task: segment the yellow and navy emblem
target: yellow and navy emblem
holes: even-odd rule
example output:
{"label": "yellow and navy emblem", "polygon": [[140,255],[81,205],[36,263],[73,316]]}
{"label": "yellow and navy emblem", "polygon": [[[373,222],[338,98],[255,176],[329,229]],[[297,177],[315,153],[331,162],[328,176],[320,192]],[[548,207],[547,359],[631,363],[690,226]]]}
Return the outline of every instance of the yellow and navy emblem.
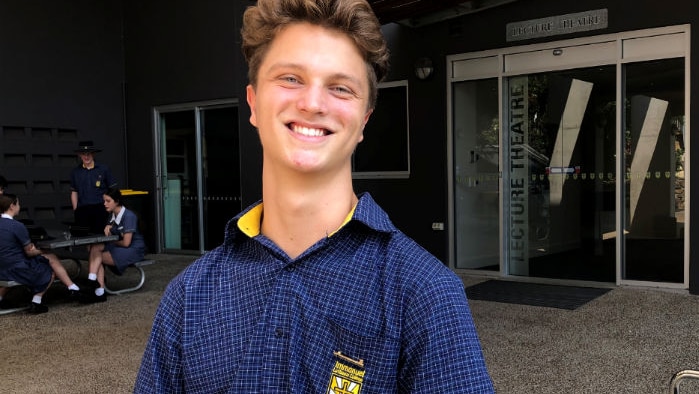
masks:
{"label": "yellow and navy emblem", "polygon": [[364,364],[363,360],[355,360],[342,354],[340,351],[334,353],[336,359],[327,392],[327,394],[360,394],[365,374]]}

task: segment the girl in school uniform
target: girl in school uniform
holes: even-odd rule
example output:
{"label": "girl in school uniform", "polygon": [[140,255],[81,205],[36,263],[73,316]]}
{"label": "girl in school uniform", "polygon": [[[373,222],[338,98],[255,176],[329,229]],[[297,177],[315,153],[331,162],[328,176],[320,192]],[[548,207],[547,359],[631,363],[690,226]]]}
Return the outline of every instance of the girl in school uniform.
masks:
{"label": "girl in school uniform", "polygon": [[88,283],[95,289],[93,294],[89,294],[83,300],[88,303],[106,301],[104,274],[104,266],[109,267],[114,273],[121,275],[128,266],[136,262],[143,260],[146,249],[144,238],[138,229],[138,219],[136,214],[122,205],[122,194],[118,188],[110,188],[103,195],[104,206],[107,212],[111,214],[110,220],[104,229],[104,235],[119,235],[120,239],[117,241],[93,245],[90,250]]}
{"label": "girl in school uniform", "polygon": [[[32,314],[46,313],[49,309],[42,303],[43,295],[57,276],[68,288],[71,298],[78,298],[80,288],[72,281],[56,255],[44,252],[35,246],[30,237],[27,228],[20,222],[13,219],[20,211],[20,204],[19,199],[15,194],[0,194],[0,278],[17,282],[28,287],[34,293],[28,312]],[[0,308],[4,307],[3,299],[9,288],[0,288]]]}

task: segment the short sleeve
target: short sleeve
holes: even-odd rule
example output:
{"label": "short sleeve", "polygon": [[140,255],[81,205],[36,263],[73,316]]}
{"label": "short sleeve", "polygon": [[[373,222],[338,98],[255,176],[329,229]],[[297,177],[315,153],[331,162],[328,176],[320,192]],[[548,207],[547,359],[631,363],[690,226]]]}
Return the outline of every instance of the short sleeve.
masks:
{"label": "short sleeve", "polygon": [[119,227],[123,228],[122,233],[133,233],[137,231],[138,221],[136,214],[133,211],[127,210],[122,218],[122,222]]}

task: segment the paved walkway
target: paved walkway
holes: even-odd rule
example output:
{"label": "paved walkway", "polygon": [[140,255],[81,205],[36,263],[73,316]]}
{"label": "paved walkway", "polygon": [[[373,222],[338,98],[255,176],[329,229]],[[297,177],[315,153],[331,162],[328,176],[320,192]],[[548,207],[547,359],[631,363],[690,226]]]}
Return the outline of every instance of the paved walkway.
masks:
{"label": "paved walkway", "polygon": [[[576,310],[567,310],[474,300],[470,302],[490,372],[499,394],[516,393],[528,394],[567,393],[668,393],[671,376],[682,369],[699,369],[699,297],[685,292],[621,287],[616,288]],[[699,393],[699,381],[687,381],[681,383],[682,393]],[[482,278],[464,277],[464,284],[469,285],[479,282]]]}
{"label": "paved walkway", "polygon": [[[699,369],[699,297],[680,292],[626,288],[616,288],[576,310],[567,310],[474,300],[470,302],[490,372],[499,394],[602,393],[667,394],[672,374],[683,369]],[[3,392],[14,393],[90,392],[127,393],[131,390],[155,310],[165,285],[197,256],[153,255],[157,263],[145,267],[147,279],[143,288],[133,293],[110,297],[106,303],[85,306],[68,302],[61,296],[65,289],[58,286],[47,296],[50,312],[33,317],[20,312],[0,317],[0,359],[6,360],[0,369]],[[682,394],[699,393],[699,380],[682,383]],[[483,278],[465,277],[465,286],[480,282]]]}

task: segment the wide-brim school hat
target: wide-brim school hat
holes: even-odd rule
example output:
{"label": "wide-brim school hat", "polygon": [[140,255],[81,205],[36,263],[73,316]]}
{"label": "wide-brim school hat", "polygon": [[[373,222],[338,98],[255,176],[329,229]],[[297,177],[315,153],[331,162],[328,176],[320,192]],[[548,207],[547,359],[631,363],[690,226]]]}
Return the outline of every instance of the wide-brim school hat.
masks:
{"label": "wide-brim school hat", "polygon": [[95,147],[93,143],[93,141],[81,141],[78,143],[78,147],[75,151],[76,153],[89,152],[101,152],[102,150]]}

